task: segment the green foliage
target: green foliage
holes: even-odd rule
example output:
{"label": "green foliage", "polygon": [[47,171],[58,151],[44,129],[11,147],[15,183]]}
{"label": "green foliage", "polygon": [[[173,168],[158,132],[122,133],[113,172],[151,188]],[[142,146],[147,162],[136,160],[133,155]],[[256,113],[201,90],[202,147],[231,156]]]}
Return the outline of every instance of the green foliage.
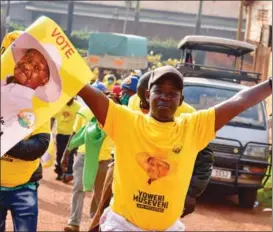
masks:
{"label": "green foliage", "polygon": [[75,47],[79,49],[83,49],[87,50],[88,48],[88,43],[89,35],[90,33],[74,31],[71,33],[70,40],[74,46]]}
{"label": "green foliage", "polygon": [[164,41],[157,39],[159,38],[155,38],[148,43],[152,46],[162,46],[166,48],[176,48],[178,44],[178,41],[172,39],[164,40]]}
{"label": "green foliage", "polygon": [[266,187],[259,190],[258,193],[258,200],[259,202],[263,207],[267,207],[272,208],[272,183],[271,186]]}
{"label": "green foliage", "polygon": [[[272,208],[272,175],[268,180],[264,188],[260,189],[258,192],[258,201],[263,207],[267,207]],[[267,174],[270,174],[270,169],[269,167]],[[271,168],[271,172],[272,174],[272,170]]]}
{"label": "green foliage", "polygon": [[[164,61],[168,60],[169,58],[176,59],[180,59],[181,55],[181,51],[177,48],[178,41],[172,40],[174,39],[170,39],[163,41],[162,41],[157,38],[154,39],[149,41],[148,45],[148,49],[149,53],[153,50],[153,54],[160,54],[161,56],[161,60]],[[77,31],[73,31],[70,36],[70,40],[74,46],[75,47],[79,50],[81,54],[84,54],[88,48],[88,41],[90,33],[88,32]],[[23,26],[21,26],[14,23],[10,23],[9,31],[18,30],[23,30],[26,28]]]}
{"label": "green foliage", "polygon": [[177,44],[179,43],[171,40],[161,41],[153,41],[153,40],[149,42],[148,49],[149,52],[153,51],[153,54],[160,54],[162,55],[161,60],[167,60],[170,58],[180,59],[181,55],[181,51],[177,49]]}
{"label": "green foliage", "polygon": [[88,51],[84,49],[80,49],[76,48],[79,54],[83,57],[87,56],[88,52]]}
{"label": "green foliage", "polygon": [[11,32],[15,30],[22,30],[22,31],[26,29],[26,27],[22,26],[12,22],[10,22],[9,25],[9,30],[7,31]]}

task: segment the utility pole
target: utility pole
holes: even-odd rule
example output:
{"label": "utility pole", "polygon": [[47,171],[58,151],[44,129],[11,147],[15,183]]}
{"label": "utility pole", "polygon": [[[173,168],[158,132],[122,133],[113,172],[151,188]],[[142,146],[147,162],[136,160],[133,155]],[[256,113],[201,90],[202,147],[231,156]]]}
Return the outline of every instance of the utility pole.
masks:
{"label": "utility pole", "polygon": [[[202,14],[203,4],[203,0],[200,0],[199,3],[199,7],[196,19],[196,23],[194,33],[196,35],[200,35],[201,33],[201,22]],[[200,65],[204,64],[204,61],[205,57],[204,52],[200,51],[196,51],[195,58],[194,57],[195,61],[196,64],[200,64]]]}
{"label": "utility pole", "polygon": [[[239,13],[238,20],[237,32],[236,36],[236,40],[237,40],[241,41],[242,39],[241,37],[242,23],[243,12],[244,0],[241,0],[240,3]],[[241,63],[241,61],[237,58],[236,57],[235,67],[236,69],[240,69]]]}
{"label": "utility pole", "polygon": [[201,30],[201,22],[202,12],[203,4],[203,0],[200,0],[199,2],[199,6],[198,13],[196,19],[195,31],[194,33],[195,35],[199,35]]}
{"label": "utility pole", "polygon": [[74,5],[74,1],[70,0],[68,3],[68,11],[67,26],[66,30],[68,38],[69,37],[70,37],[72,30],[73,21]]}
{"label": "utility pole", "polygon": [[128,18],[129,10],[131,6],[131,1],[126,0],[125,2],[126,8],[125,17],[122,33],[125,34],[126,34],[127,24]]}
{"label": "utility pole", "polygon": [[5,15],[5,36],[8,32],[10,19],[9,13],[10,11],[10,0],[7,0],[6,10]]}
{"label": "utility pole", "polygon": [[241,0],[240,2],[240,6],[238,20],[237,32],[236,37],[237,40],[242,40],[241,36],[242,26],[243,12],[244,0]]}
{"label": "utility pole", "polygon": [[138,33],[139,24],[140,14],[140,0],[138,0],[136,1],[135,14],[135,18],[134,22],[135,20],[134,25],[135,23],[134,28],[134,34],[137,35]]}

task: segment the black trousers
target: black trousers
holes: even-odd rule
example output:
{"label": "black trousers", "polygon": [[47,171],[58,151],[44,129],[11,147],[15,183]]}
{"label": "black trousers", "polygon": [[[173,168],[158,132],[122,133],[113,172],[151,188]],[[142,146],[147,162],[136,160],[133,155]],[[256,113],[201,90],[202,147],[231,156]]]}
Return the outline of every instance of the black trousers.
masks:
{"label": "black trousers", "polygon": [[[63,155],[65,149],[69,140],[70,136],[70,135],[57,134],[56,137],[57,148],[56,157],[55,171],[60,177],[63,173],[61,167],[61,162]],[[72,174],[73,172],[73,166],[75,150],[73,150],[70,154],[68,162],[68,168],[66,174]]]}

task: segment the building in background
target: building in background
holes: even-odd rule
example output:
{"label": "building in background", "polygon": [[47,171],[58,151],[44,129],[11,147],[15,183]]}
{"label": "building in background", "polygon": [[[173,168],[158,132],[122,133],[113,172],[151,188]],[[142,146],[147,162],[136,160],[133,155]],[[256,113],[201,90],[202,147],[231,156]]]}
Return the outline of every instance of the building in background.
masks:
{"label": "building in background", "polygon": [[[262,80],[264,80],[272,76],[272,1],[260,1],[246,0],[244,1],[246,8],[246,25],[245,40],[257,46],[254,57],[253,71],[260,72]],[[268,113],[271,114],[272,112],[272,95],[267,101],[267,105]]]}
{"label": "building in background", "polygon": [[[155,38],[159,38],[162,40],[170,39],[179,40],[185,36],[194,32],[196,17],[198,11],[199,1],[140,1],[140,21],[138,30],[138,35],[144,36],[150,39]],[[121,33],[123,28],[126,12],[125,1],[76,1],[74,9],[73,30],[78,30],[89,32],[112,32]],[[201,35],[205,35],[216,36],[228,38],[236,38],[237,25],[238,19],[240,1],[204,1],[203,10]],[[58,23],[61,27],[65,29],[67,24],[67,15],[68,1],[11,1],[10,13],[11,21],[23,25],[29,25],[37,18],[42,15],[48,16]],[[132,1],[132,7],[128,13],[127,34],[134,34],[135,1]],[[6,3],[1,0],[1,10],[5,12]],[[242,34],[244,34],[245,22],[243,18],[243,29]]]}

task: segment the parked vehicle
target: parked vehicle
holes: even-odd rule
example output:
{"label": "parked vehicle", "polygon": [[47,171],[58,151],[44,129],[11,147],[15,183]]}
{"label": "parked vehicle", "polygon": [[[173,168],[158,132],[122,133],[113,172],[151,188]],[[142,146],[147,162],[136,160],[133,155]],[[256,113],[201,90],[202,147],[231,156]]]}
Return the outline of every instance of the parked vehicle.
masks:
{"label": "parked vehicle", "polygon": [[[217,132],[216,137],[209,145],[214,152],[215,158],[215,164],[212,173],[210,184],[227,188],[231,194],[238,194],[239,205],[244,208],[252,208],[257,197],[257,190],[263,187],[271,175],[272,151],[272,144],[269,144],[269,127],[265,104],[262,102],[247,110],[231,120],[230,122]],[[185,101],[194,107],[199,110],[210,107],[230,98],[238,92],[248,87],[242,84],[242,82],[256,84],[259,80],[260,73],[248,72],[242,70],[242,66],[245,55],[255,50],[254,46],[248,43],[235,40],[204,36],[187,36],[179,43],[178,47],[182,50],[182,56],[183,62],[178,64],[177,69],[185,76],[184,91]],[[227,62],[220,67],[213,66],[211,59],[211,53],[216,53]]]}
{"label": "parked vehicle", "polygon": [[148,53],[148,42],[147,38],[139,36],[122,34],[114,33],[90,33],[88,52],[87,60],[90,67],[96,67],[108,69],[127,70],[142,69],[146,69],[148,65],[148,61],[147,57]]}

